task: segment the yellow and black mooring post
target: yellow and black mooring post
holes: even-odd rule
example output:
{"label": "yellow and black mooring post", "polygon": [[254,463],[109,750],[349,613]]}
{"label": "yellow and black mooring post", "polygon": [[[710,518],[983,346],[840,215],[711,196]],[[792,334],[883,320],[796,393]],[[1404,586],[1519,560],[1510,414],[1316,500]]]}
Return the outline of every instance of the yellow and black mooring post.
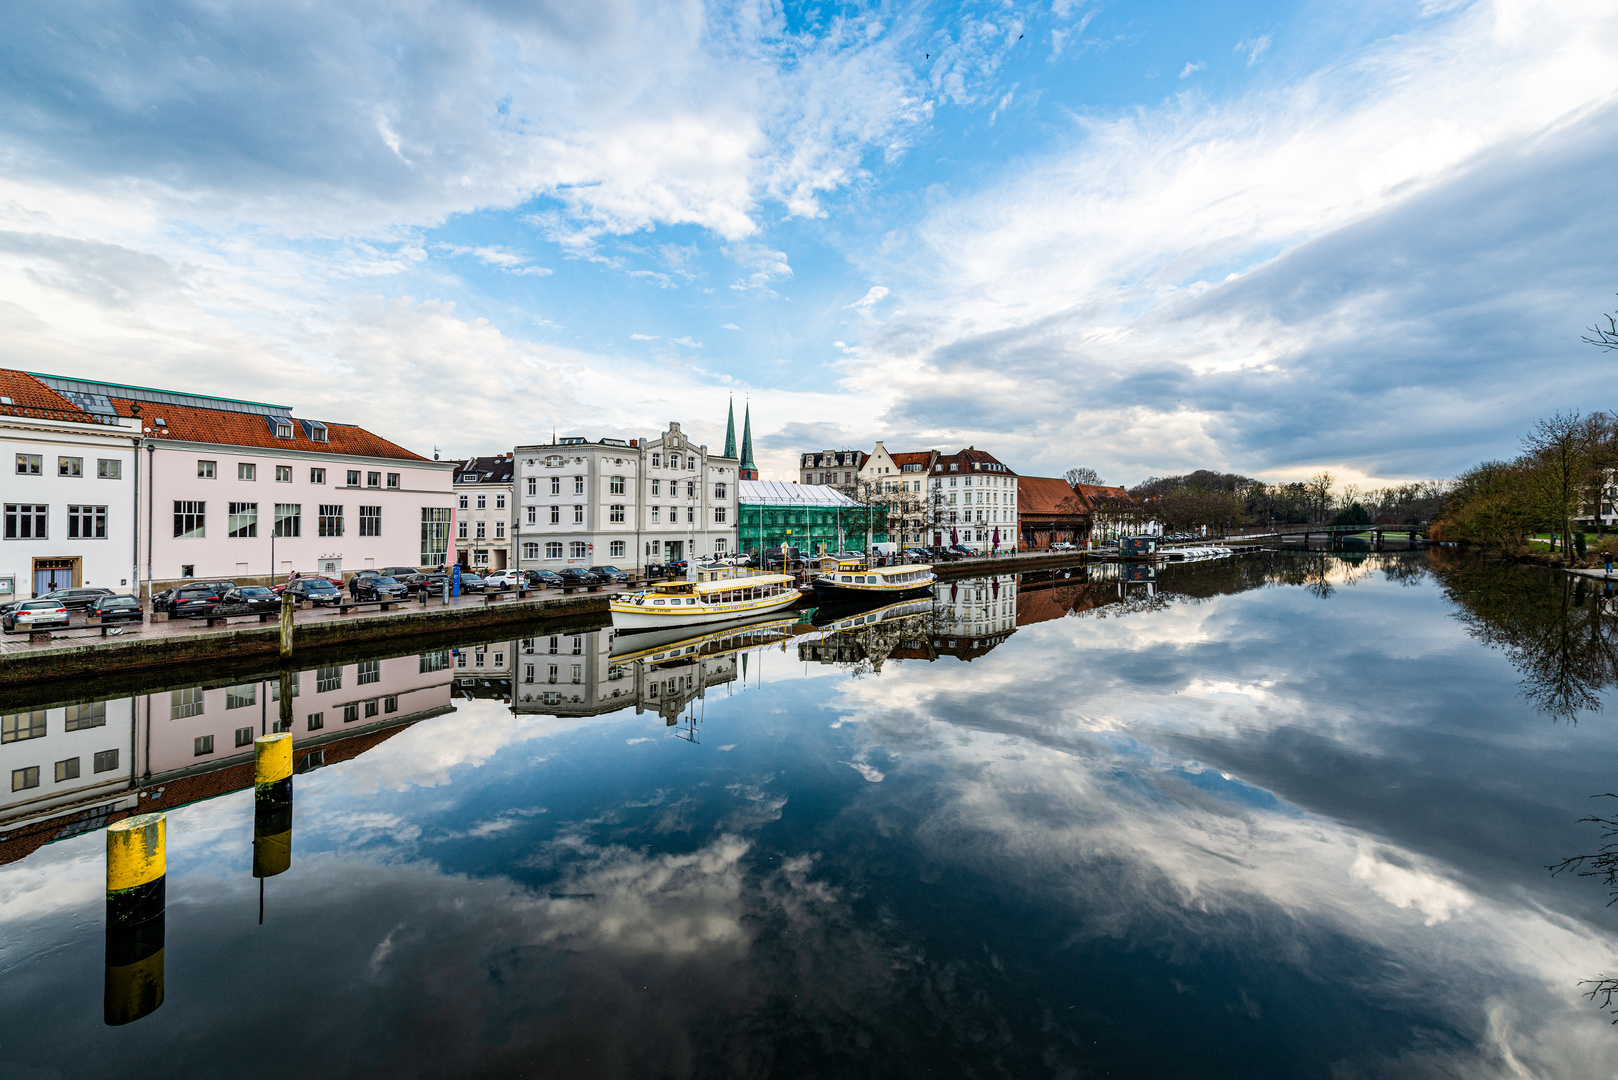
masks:
{"label": "yellow and black mooring post", "polygon": [[107,909],[104,998],[104,1021],[109,1027],[127,1024],[144,1017],[162,1005],[164,990],[165,883],[166,879],[166,817],[161,814],[143,814],[120,821],[107,829],[106,899]]}
{"label": "yellow and black mooring post", "polygon": [[259,737],[254,741],[255,805],[253,860],[253,875],[260,879],[275,876],[289,870],[291,861],[293,739],[289,731]]}

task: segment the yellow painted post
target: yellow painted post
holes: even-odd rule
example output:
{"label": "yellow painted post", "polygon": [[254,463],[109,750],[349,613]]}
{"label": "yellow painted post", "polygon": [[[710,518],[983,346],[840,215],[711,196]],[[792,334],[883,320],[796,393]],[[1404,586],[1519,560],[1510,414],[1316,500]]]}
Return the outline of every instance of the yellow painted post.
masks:
{"label": "yellow painted post", "polygon": [[166,818],[160,814],[137,815],[110,826],[107,831],[107,917],[104,986],[104,1022],[109,1026],[118,1026],[138,1020],[161,1006],[163,1000],[164,968],[166,853]]}
{"label": "yellow painted post", "polygon": [[293,650],[293,619],[295,598],[289,593],[283,593],[280,632],[280,644],[279,655],[283,661],[291,659]]}
{"label": "yellow painted post", "polygon": [[[289,869],[291,860],[293,739],[289,731],[258,737],[254,742],[255,804],[253,876],[263,878],[277,875]],[[286,689],[283,683],[283,706],[286,701]]]}

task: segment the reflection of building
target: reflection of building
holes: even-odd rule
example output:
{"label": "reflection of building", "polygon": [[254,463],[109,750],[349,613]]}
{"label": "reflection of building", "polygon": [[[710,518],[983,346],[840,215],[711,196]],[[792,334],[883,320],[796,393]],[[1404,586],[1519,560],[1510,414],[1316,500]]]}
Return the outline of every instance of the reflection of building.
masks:
{"label": "reflection of building", "polygon": [[460,464],[454,478],[454,488],[457,499],[456,549],[460,563],[477,570],[502,571],[510,566],[511,539],[507,531],[514,518],[511,503],[513,495],[513,461],[511,453],[490,457],[474,457]]}
{"label": "reflection of building", "polygon": [[761,547],[778,551],[784,543],[808,555],[839,552],[851,546],[864,550],[868,527],[874,543],[888,541],[888,512],[884,506],[861,505],[831,486],[792,484],[770,481],[741,481],[738,512],[738,543],[742,551],[755,551]]}
{"label": "reflection of building", "polygon": [[988,577],[937,583],[934,587],[934,611],[931,629],[933,648],[937,653],[968,661],[987,653],[1016,631],[1017,577],[1013,573]]}
{"label": "reflection of building", "polygon": [[843,615],[823,607],[816,612],[816,630],[797,636],[798,656],[804,662],[852,667],[879,672],[888,657],[935,659],[929,644],[934,602],[932,596],[928,595],[853,614]]}
{"label": "reflection of building", "polygon": [[[99,828],[131,813],[167,809],[253,785],[253,738],[282,729],[293,733],[296,769],[301,772],[355,757],[412,723],[450,711],[451,655],[448,650],[298,671],[290,680],[289,720],[283,721],[279,677],[227,685],[181,687],[150,694],[12,714],[2,720],[10,737],[0,747],[6,777],[22,772],[24,782],[0,804],[0,863],[15,861],[47,842]],[[57,765],[78,758],[79,774],[58,779]],[[27,784],[37,767],[38,785]]]}

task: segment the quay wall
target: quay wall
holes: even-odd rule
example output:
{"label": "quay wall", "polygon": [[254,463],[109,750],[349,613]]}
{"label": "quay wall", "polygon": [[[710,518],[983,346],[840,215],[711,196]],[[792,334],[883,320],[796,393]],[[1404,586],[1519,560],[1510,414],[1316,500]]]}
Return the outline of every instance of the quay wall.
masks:
{"label": "quay wall", "polygon": [[1080,551],[1069,553],[1030,553],[935,563],[933,568],[936,578],[945,581],[966,578],[1082,565],[1087,557]]}
{"label": "quay wall", "polygon": [[[101,684],[110,676],[149,671],[154,673],[202,665],[246,663],[258,668],[279,663],[279,626],[254,624],[246,628],[136,638],[94,639],[0,655],[0,700],[24,686],[92,678]],[[351,655],[358,644],[375,643],[385,649],[409,640],[447,637],[465,639],[469,633],[521,625],[550,626],[561,622],[583,625],[604,624],[610,617],[610,596],[605,593],[537,600],[500,602],[475,608],[448,608],[429,606],[424,609],[295,624],[293,666],[308,666],[322,652],[336,647]]]}

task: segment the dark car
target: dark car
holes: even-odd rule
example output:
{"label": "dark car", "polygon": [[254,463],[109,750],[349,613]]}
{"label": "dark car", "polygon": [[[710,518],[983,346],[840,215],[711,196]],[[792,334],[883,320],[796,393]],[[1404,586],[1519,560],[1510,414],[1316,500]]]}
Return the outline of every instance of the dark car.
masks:
{"label": "dark car", "polygon": [[178,617],[209,616],[219,613],[222,593],[210,585],[188,585],[180,587],[170,599],[167,609],[171,618]]}
{"label": "dark car", "polygon": [[113,595],[113,591],[105,588],[87,587],[75,587],[54,590],[39,598],[43,600],[56,600],[71,611],[76,610],[85,610],[100,598]]}
{"label": "dark car", "polygon": [[632,579],[632,575],[622,569],[609,565],[604,566],[593,566],[589,568],[590,572],[612,583],[628,584]]}
{"label": "dark car", "polygon": [[356,594],[359,599],[370,600],[389,600],[405,598],[409,591],[407,586],[391,577],[383,576],[370,576],[357,579]]}
{"label": "dark car", "polygon": [[417,567],[402,566],[400,567],[385,567],[376,572],[380,575],[378,576],[391,577],[401,582],[405,582],[407,578],[420,576],[420,571]]}
{"label": "dark car", "polygon": [[552,570],[527,570],[527,579],[529,588],[560,588],[565,584],[564,579]]}
{"label": "dark car", "polygon": [[103,623],[119,621],[141,621],[144,616],[144,610],[138,598],[131,595],[107,595],[97,599],[85,610],[89,618],[97,618]]}
{"label": "dark car", "polygon": [[221,597],[221,603],[225,608],[246,613],[256,613],[277,610],[281,607],[282,600],[271,588],[260,586],[238,586],[224,592]]}
{"label": "dark car", "polygon": [[460,575],[461,589],[462,593],[475,592],[482,592],[486,590],[486,584],[483,578],[476,574],[463,570]]}
{"label": "dark car", "polygon": [[598,575],[582,568],[572,567],[561,571],[560,576],[567,587],[598,586],[605,583],[605,579]]}
{"label": "dark car", "polygon": [[343,593],[333,583],[322,577],[298,578],[285,587],[284,593],[292,595],[297,601],[307,601],[316,606],[335,606],[341,603]]}
{"label": "dark car", "polygon": [[417,575],[417,580],[412,583],[412,588],[419,593],[424,592],[433,596],[442,596],[449,582],[449,575],[442,572],[428,572]]}

